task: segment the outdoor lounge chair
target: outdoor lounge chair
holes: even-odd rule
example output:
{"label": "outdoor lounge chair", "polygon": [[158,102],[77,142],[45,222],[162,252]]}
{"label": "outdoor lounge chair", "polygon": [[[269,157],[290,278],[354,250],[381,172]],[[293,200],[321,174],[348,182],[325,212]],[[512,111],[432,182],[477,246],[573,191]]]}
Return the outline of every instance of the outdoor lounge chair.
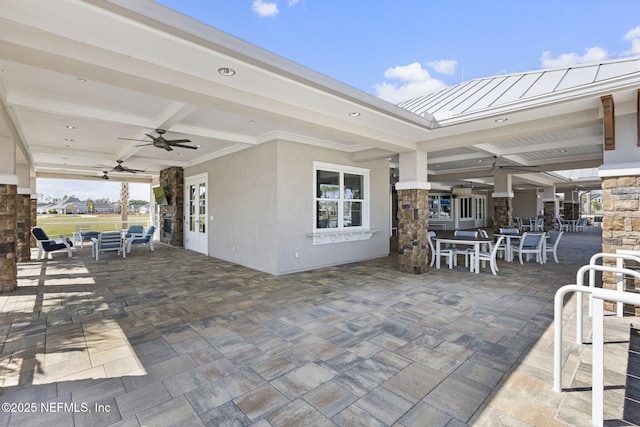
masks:
{"label": "outdoor lounge chair", "polygon": [[134,235],[131,237],[127,238],[127,252],[131,252],[131,246],[134,244],[148,245],[150,250],[150,251],[154,251],[153,242],[153,235],[155,231],[155,225],[150,225],[147,229],[145,233],[139,236]]}
{"label": "outdoor lounge chair", "polygon": [[73,234],[75,244],[79,244],[82,249],[85,241],[89,241],[94,238],[97,238],[100,232],[91,230],[88,225],[76,225]]}
{"label": "outdoor lounge chair", "polygon": [[123,236],[120,231],[103,231],[99,233],[98,239],[94,243],[94,251],[96,260],[99,260],[99,254],[102,252],[117,251],[119,255],[122,250],[123,258],[126,258],[126,254]]}
{"label": "outdoor lounge chair", "polygon": [[73,247],[73,243],[71,239],[62,237],[57,239],[51,239],[41,227],[36,226],[31,229],[31,233],[35,239],[38,249],[37,260],[40,260],[44,252],[51,252],[61,250],[67,250],[68,257],[72,257],[71,247]]}

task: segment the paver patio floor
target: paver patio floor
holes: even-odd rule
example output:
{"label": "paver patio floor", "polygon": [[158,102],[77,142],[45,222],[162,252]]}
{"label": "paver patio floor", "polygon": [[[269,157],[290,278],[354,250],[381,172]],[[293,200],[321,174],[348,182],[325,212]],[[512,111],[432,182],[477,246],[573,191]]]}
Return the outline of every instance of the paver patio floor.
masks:
{"label": "paver patio floor", "polygon": [[[0,400],[11,409],[0,413],[0,426],[109,426],[462,426],[515,426],[590,425],[589,348],[572,345],[572,304],[566,304],[565,392],[552,392],[553,295],[560,286],[575,282],[576,270],[601,248],[599,228],[585,233],[566,233],[560,245],[560,264],[499,263],[499,276],[493,276],[488,268],[472,275],[462,266],[415,275],[398,272],[393,257],[281,276],[273,276],[203,255],[158,244],[154,253],[136,247],[125,260],[112,253],[95,262],[87,249],[75,248],[73,259],[57,253],[46,260],[19,263],[19,289],[0,296]],[[607,400],[605,418],[610,425],[620,425],[624,406],[629,323],[635,318],[606,317]]]}

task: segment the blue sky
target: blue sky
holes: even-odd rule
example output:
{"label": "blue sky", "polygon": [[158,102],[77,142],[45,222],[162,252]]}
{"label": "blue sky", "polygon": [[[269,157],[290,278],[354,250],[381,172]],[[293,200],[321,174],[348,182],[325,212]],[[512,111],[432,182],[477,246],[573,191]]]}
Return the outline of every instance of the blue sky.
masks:
{"label": "blue sky", "polygon": [[[638,0],[535,0],[484,1],[382,0],[156,0],[156,2],[356,88],[395,103],[416,97],[467,80],[501,74],[567,66],[640,54],[640,5]],[[56,197],[73,194],[79,197],[110,197],[113,201],[119,197],[119,183],[64,181],[63,185],[44,185],[46,180],[38,180],[38,191]],[[148,185],[144,189],[132,188],[132,198],[149,198]]]}
{"label": "blue sky", "polygon": [[567,66],[640,54],[640,5],[637,0],[587,0],[485,1],[377,0],[373,1],[313,0],[155,0],[157,2],[286,58],[354,87],[396,103],[466,80],[507,73]]}

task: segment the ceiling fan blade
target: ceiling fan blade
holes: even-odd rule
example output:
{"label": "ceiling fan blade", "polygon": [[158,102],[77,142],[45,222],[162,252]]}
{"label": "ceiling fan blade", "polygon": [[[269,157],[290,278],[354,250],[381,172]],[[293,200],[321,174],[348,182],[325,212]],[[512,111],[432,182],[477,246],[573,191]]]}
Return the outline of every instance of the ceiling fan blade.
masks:
{"label": "ceiling fan blade", "polygon": [[144,146],[153,145],[153,142],[150,143],[137,145],[134,147],[140,147]]}
{"label": "ceiling fan blade", "polygon": [[191,146],[178,144],[172,144],[172,146],[176,147],[192,149],[196,149],[199,147],[195,146]]}
{"label": "ceiling fan blade", "polygon": [[172,145],[174,145],[178,143],[189,143],[192,141],[188,139],[177,139],[175,140],[167,140],[166,142]]}
{"label": "ceiling fan blade", "polygon": [[124,138],[118,137],[120,138],[116,138],[120,140],[139,141],[142,142],[147,142],[147,140],[136,139]]}
{"label": "ceiling fan blade", "polygon": [[159,138],[157,137],[155,137],[149,134],[144,133],[146,134],[145,135],[154,141],[155,141]]}
{"label": "ceiling fan blade", "polygon": [[167,151],[173,151],[173,150],[170,145],[165,145],[167,146],[161,147],[159,148],[163,148]]}

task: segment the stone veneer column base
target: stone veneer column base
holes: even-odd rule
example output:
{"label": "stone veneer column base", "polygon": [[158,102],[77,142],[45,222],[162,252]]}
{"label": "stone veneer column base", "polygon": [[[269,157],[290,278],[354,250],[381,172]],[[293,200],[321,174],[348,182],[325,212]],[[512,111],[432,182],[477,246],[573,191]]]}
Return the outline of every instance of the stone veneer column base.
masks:
{"label": "stone veneer column base", "polygon": [[421,189],[397,190],[398,198],[398,263],[400,271],[415,274],[421,274],[427,272],[429,268],[430,256],[430,248],[428,242],[428,200],[429,190]]}
{"label": "stone veneer column base", "polygon": [[556,221],[556,206],[555,201],[543,201],[544,223],[544,231],[547,231],[555,229]]}
{"label": "stone veneer column base", "polygon": [[[606,253],[615,253],[617,249],[640,251],[640,176],[628,176],[624,177],[613,177],[603,178],[603,216],[604,220],[602,224],[602,251]],[[616,289],[616,280],[613,274],[603,272],[603,287],[610,289]],[[629,277],[625,282],[626,289],[640,289],[640,281]],[[640,315],[640,308],[625,305],[625,311],[636,315]],[[615,266],[615,261],[604,258],[603,265]],[[615,310],[614,304],[605,302],[605,306],[609,309]]]}
{"label": "stone veneer column base", "polygon": [[30,261],[31,255],[31,232],[30,234],[31,226],[31,198],[30,194],[18,194],[16,198],[16,250],[17,262],[25,262]]}
{"label": "stone veneer column base", "polygon": [[512,210],[512,197],[495,197],[493,200],[494,204],[493,227],[494,232],[498,233],[500,228],[509,228],[513,227],[513,222],[511,214]]}
{"label": "stone veneer column base", "polygon": [[0,184],[0,293],[14,291],[17,287],[17,271],[16,248],[16,214],[17,186],[9,184]]}

